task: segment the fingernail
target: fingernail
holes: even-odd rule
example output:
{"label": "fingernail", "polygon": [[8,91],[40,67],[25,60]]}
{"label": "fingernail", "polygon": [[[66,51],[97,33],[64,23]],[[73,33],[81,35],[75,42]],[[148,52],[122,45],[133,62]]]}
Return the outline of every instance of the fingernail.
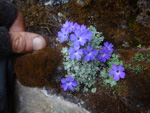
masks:
{"label": "fingernail", "polygon": [[33,39],[33,50],[38,50],[43,48],[44,47],[44,43],[42,39],[39,37],[37,37]]}

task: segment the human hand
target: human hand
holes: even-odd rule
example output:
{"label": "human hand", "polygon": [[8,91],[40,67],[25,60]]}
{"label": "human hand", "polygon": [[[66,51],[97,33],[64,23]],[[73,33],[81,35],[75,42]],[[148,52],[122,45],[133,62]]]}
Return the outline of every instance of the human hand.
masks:
{"label": "human hand", "polygon": [[21,12],[18,12],[17,18],[16,19],[13,24],[10,28],[9,30],[10,30],[9,34],[11,41],[12,47],[12,51],[15,53],[26,53],[41,49],[45,47],[46,47],[46,43],[45,39],[41,36],[37,34],[28,32],[25,32],[24,22],[23,15],[22,16]]}

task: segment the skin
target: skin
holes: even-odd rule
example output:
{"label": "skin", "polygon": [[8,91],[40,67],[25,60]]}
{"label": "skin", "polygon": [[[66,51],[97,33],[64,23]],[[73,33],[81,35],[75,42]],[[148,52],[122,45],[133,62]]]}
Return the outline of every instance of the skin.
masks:
{"label": "skin", "polygon": [[[45,39],[41,36],[37,34],[28,32],[25,32],[24,22],[23,15],[22,16],[21,12],[18,12],[17,18],[16,19],[13,24],[10,28],[9,30],[10,30],[9,34],[12,46],[12,51],[15,53],[26,53],[41,49],[45,47],[46,47],[46,43]],[[39,38],[36,41],[34,40],[37,36]]]}

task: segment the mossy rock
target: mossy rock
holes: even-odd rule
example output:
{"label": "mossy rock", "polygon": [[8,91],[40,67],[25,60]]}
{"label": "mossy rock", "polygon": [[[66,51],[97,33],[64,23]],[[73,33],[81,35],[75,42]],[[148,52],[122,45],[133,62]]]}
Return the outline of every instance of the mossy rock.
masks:
{"label": "mossy rock", "polygon": [[26,86],[35,87],[52,86],[51,87],[56,84],[55,80],[56,72],[58,65],[61,60],[60,53],[54,49],[49,47],[46,48],[33,53],[31,53],[18,57],[15,62],[15,70],[17,78],[21,84],[22,84]]}

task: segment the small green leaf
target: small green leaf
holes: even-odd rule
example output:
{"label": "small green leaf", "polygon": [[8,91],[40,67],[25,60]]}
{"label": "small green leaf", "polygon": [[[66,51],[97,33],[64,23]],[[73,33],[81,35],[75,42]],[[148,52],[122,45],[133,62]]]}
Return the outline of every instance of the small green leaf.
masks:
{"label": "small green leaf", "polygon": [[96,88],[92,88],[91,91],[93,93],[97,92],[96,91]]}
{"label": "small green leaf", "polygon": [[141,49],[141,45],[140,43],[137,47]]}

